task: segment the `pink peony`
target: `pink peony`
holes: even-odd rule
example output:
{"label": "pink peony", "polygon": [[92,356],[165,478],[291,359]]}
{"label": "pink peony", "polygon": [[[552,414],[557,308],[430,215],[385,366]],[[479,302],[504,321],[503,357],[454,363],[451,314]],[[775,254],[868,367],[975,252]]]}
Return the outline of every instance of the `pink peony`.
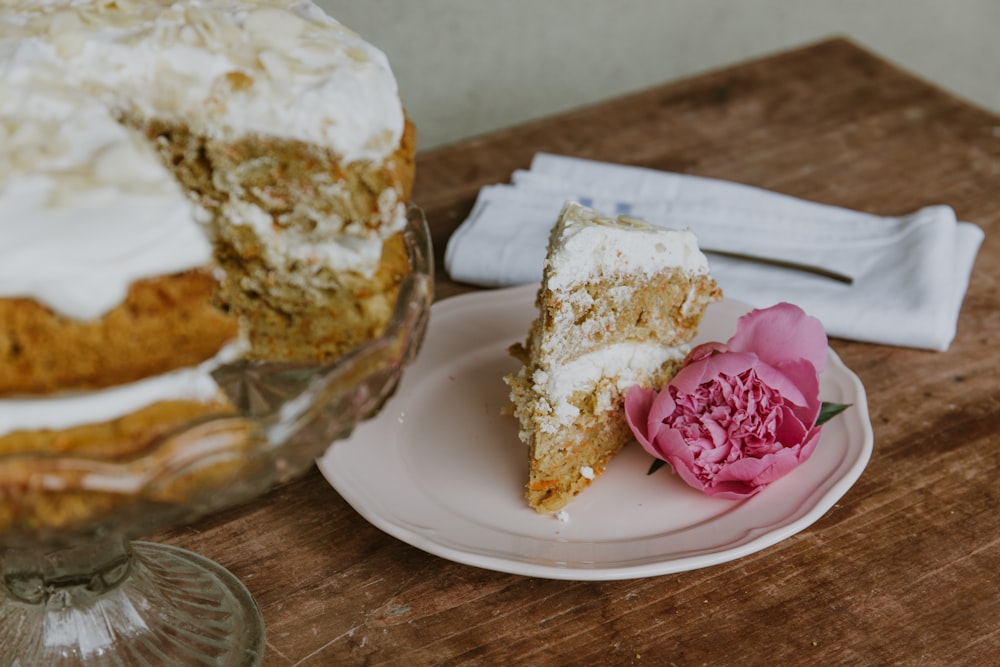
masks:
{"label": "pink peony", "polygon": [[750,312],[739,319],[735,335],[726,343],[706,343],[691,350],[674,379],[661,392],[634,387],[626,393],[625,406],[627,420],[637,440],[648,453],[667,462],[686,483],[716,497],[739,499],[753,495],[809,458],[819,439],[820,427],[816,423],[820,412],[819,375],[825,365],[828,340],[821,323],[792,304],[781,303],[769,308]]}

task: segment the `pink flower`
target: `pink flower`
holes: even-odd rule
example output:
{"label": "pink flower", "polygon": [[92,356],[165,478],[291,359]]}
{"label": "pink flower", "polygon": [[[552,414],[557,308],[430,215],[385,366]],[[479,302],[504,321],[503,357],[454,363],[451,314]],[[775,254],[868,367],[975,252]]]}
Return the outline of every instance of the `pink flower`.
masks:
{"label": "pink flower", "polygon": [[625,406],[627,420],[637,440],[648,453],[667,462],[686,483],[708,494],[735,500],[753,495],[806,460],[819,441],[820,429],[816,422],[820,412],[819,374],[826,365],[827,337],[821,323],[792,304],[780,303],[770,308],[751,312],[739,318],[735,335],[726,343],[706,343],[691,350],[674,379],[661,392],[634,387],[626,393]]}

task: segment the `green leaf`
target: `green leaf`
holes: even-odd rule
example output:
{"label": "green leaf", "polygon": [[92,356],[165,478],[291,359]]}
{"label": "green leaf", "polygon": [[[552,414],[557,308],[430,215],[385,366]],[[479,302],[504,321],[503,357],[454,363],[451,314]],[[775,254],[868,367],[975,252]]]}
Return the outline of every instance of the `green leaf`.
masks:
{"label": "green leaf", "polygon": [[822,425],[848,408],[852,404],[841,404],[823,401],[816,422],[817,426]]}
{"label": "green leaf", "polygon": [[648,470],[646,475],[650,475],[657,471],[659,468],[666,464],[666,461],[659,459],[655,459]]}

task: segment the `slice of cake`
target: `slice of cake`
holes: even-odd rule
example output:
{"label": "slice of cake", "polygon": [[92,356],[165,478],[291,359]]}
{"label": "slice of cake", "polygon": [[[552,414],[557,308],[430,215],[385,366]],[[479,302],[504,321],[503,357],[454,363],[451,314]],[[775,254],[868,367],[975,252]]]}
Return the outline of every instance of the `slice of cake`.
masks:
{"label": "slice of cake", "polygon": [[576,203],[566,203],[550,236],[542,283],[535,300],[539,312],[530,329],[526,343],[513,346],[510,352],[524,364],[519,371],[504,378],[511,390],[512,411],[520,423],[520,439],[530,447],[530,471],[526,495],[529,505],[540,513],[557,512],[602,472],[610,459],[632,438],[622,410],[624,393],[630,386],[660,387],[670,379],[686,353],[707,305],[721,298],[721,293],[709,274],[707,262],[692,232],[660,228],[630,217],[609,218]]}

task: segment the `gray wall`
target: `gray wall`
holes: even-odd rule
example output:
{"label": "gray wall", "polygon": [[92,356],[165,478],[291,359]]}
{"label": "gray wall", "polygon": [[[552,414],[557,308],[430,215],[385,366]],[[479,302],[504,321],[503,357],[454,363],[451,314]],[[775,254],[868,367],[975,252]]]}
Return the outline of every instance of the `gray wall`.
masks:
{"label": "gray wall", "polygon": [[1000,0],[317,0],[332,15],[386,52],[397,76],[403,101],[418,127],[418,145],[421,150],[744,60],[834,35],[844,35],[897,64],[982,107],[1000,112]]}

